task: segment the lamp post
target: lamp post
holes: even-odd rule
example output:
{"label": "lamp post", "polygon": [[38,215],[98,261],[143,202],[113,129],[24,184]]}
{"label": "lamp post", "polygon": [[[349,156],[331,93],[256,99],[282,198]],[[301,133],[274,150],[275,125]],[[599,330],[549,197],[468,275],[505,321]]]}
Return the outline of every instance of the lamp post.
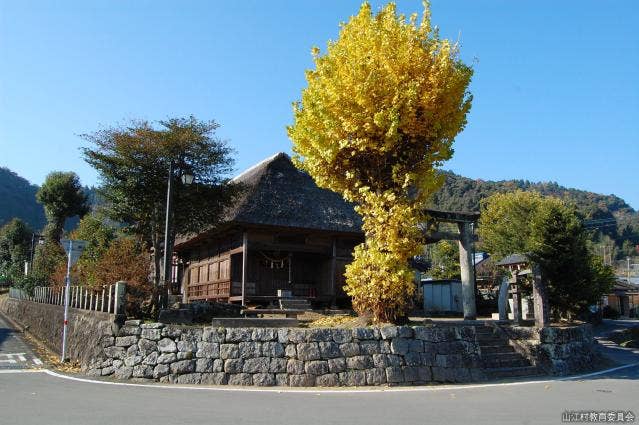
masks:
{"label": "lamp post", "polygon": [[[172,160],[169,165],[168,181],[167,186],[167,195],[166,208],[164,240],[163,277],[162,281],[164,286],[161,292],[161,307],[166,308],[168,297],[168,290],[171,282],[172,274],[172,262],[173,240],[171,228],[172,224],[172,190],[175,164]],[[185,171],[181,171],[181,180],[183,184],[188,186],[194,182],[194,175]]]}
{"label": "lamp post", "polygon": [[28,263],[28,267],[25,263],[25,276],[31,273],[33,268],[34,254],[36,247],[36,243],[41,246],[44,242],[42,235],[36,233],[32,233],[31,246],[30,251],[30,255]]}

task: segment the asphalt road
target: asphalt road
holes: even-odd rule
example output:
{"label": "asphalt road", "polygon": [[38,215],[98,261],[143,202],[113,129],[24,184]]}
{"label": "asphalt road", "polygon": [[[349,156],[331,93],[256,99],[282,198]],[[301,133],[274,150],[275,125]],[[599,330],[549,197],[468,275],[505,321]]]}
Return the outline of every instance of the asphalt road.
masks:
{"label": "asphalt road", "polygon": [[33,353],[28,345],[21,338],[19,333],[12,329],[6,321],[0,315],[0,371],[4,370],[25,369],[39,367],[43,363]]}
{"label": "asphalt road", "polygon": [[[336,392],[219,389],[199,387],[180,388],[155,385],[139,386],[123,384],[83,382],[50,375],[43,371],[21,370],[16,362],[15,369],[0,371],[0,424],[42,425],[69,424],[87,425],[102,424],[184,424],[323,424],[471,424],[559,424],[564,411],[625,411],[630,410],[639,415],[639,366],[628,368],[585,379],[481,386],[432,387],[402,391]],[[15,334],[0,342],[0,356],[11,350],[27,348]],[[0,320],[0,328],[5,328],[0,335],[7,335],[6,325]]]}

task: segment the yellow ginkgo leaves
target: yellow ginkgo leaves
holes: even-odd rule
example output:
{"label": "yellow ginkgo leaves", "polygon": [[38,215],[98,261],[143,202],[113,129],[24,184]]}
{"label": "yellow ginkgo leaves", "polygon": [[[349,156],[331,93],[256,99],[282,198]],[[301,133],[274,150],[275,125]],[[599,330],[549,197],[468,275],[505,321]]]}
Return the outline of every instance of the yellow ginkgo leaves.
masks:
{"label": "yellow ginkgo leaves", "polygon": [[363,217],[366,243],[356,249],[354,262],[347,268],[347,291],[353,298],[354,307],[360,312],[372,312],[376,321],[393,321],[403,315],[414,286],[408,259],[420,251],[420,235],[417,229],[424,202],[440,185],[434,168],[452,156],[452,140],[464,127],[471,102],[468,87],[473,71],[458,58],[458,48],[432,31],[427,4],[420,24],[414,15],[409,20],[398,14],[393,2],[374,15],[368,3],[364,3],[357,14],[341,27],[338,40],[329,43],[323,56],[318,48],[311,49],[315,68],[306,72],[308,86],[303,90],[301,101],[294,103],[294,124],[288,128],[298,166],[310,173],[319,185],[337,192],[358,205],[358,211]]}

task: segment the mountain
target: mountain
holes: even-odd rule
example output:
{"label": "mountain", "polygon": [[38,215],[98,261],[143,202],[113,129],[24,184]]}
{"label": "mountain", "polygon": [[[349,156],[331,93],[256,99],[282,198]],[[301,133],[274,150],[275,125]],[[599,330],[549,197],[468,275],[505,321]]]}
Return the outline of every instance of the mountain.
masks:
{"label": "mountain", "polygon": [[36,202],[35,195],[39,187],[32,184],[7,168],[0,167],[0,224],[1,226],[15,217],[21,218],[34,229],[41,229],[46,223],[46,218],[42,206]]}
{"label": "mountain", "polygon": [[[39,188],[9,169],[4,167],[0,167],[0,227],[15,217],[19,218],[26,222],[33,230],[38,231],[42,230],[46,223],[46,219],[43,207],[36,200],[36,193]],[[92,187],[85,187],[84,190],[88,197],[90,205],[94,206],[98,203],[97,198],[96,189]],[[67,231],[75,228],[79,220],[77,216],[66,221],[65,228]]]}
{"label": "mountain", "polygon": [[574,204],[585,221],[606,219],[615,221],[594,230],[593,239],[595,243],[608,243],[612,240],[615,246],[615,253],[618,258],[637,254],[636,247],[639,243],[639,213],[622,199],[614,195],[605,195],[577,189],[563,187],[555,182],[547,182],[535,183],[525,180],[488,181],[463,177],[446,170],[445,174],[445,182],[440,190],[434,194],[431,202],[434,208],[445,210],[472,211],[479,211],[481,200],[495,193],[507,192],[516,190],[535,191],[547,196],[554,196]]}
{"label": "mountain", "polygon": [[447,210],[479,211],[479,205],[481,200],[493,194],[518,190],[529,191],[536,191],[547,196],[554,196],[574,203],[579,211],[588,219],[594,219],[612,217],[612,213],[619,212],[636,213],[623,199],[613,195],[604,195],[582,190],[563,187],[555,182],[546,182],[536,183],[525,180],[486,181],[481,179],[472,179],[458,175],[449,171],[445,171],[445,182],[441,189],[434,195],[433,202],[437,207]]}
{"label": "mountain", "polygon": [[[639,214],[622,199],[614,195],[604,195],[582,190],[563,187],[555,182],[534,183],[526,180],[487,181],[467,178],[448,171],[445,175],[445,183],[432,199],[432,207],[443,210],[478,211],[481,200],[497,192],[506,192],[516,190],[537,191],[545,195],[555,196],[574,203],[585,220],[599,220],[606,219],[615,221],[593,231],[593,241],[613,249],[615,258],[623,258],[627,255],[636,255],[636,247],[639,243]],[[47,223],[42,206],[36,202],[35,197],[38,187],[6,168],[0,168],[0,226],[16,216],[24,220],[35,230],[40,230]],[[85,187],[91,205],[95,206],[100,202],[95,188]],[[74,228],[78,221],[77,217],[67,221],[65,228],[69,230]]]}

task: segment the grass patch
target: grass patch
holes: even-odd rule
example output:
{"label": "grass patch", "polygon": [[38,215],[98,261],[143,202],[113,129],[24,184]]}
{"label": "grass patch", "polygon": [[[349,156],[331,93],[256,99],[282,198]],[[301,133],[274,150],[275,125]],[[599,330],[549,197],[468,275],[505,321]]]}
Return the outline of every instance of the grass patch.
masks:
{"label": "grass patch", "polygon": [[325,316],[308,323],[308,328],[349,328],[366,327],[371,325],[371,320],[370,318],[346,315]]}

